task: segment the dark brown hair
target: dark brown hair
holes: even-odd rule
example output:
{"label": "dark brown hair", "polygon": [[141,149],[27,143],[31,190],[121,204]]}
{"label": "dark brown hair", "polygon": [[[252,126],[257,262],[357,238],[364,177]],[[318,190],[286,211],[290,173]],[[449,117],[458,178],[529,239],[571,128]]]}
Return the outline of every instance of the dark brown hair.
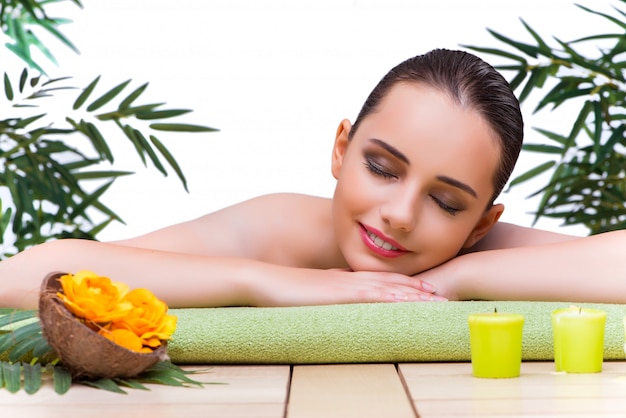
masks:
{"label": "dark brown hair", "polygon": [[367,98],[350,132],[350,139],[355,134],[362,120],[372,113],[377,111],[377,107],[392,87],[401,82],[423,83],[447,93],[460,106],[477,111],[487,122],[500,141],[501,157],[499,167],[493,178],[494,190],[490,206],[501,192],[512,173],[520,152],[523,140],[523,120],[518,101],[507,82],[497,70],[481,59],[467,52],[442,49],[437,49],[409,59],[399,64],[383,77]]}

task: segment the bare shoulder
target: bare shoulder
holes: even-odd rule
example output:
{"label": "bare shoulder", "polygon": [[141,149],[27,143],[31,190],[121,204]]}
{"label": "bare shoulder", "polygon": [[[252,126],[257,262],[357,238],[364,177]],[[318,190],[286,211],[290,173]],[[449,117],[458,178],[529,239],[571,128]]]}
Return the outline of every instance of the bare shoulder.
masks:
{"label": "bare shoulder", "polygon": [[486,236],[466,252],[471,252],[519,247],[541,245],[569,241],[580,237],[572,235],[564,234],[502,222],[498,222]]}
{"label": "bare shoulder", "polygon": [[167,227],[140,237],[120,242],[120,244],[200,255],[242,257],[283,264],[301,264],[318,248],[310,243],[315,242],[327,245],[332,236],[331,201],[326,198],[299,194],[281,193],[260,196],[238,203],[189,221]]}

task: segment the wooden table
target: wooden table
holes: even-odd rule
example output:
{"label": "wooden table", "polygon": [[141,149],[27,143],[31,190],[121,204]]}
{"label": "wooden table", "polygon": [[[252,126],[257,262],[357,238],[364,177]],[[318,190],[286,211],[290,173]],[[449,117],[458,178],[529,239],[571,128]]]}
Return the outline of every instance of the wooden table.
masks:
{"label": "wooden table", "polygon": [[216,366],[204,373],[194,376],[197,380],[219,383],[201,388],[177,388],[152,385],[150,391],[130,390],[127,396],[76,385],[64,396],[56,395],[49,386],[34,395],[12,394],[0,389],[0,417],[88,418],[93,417],[122,418],[216,417],[293,418],[320,417],[362,418],[447,417],[553,417],[557,416],[580,417],[626,417],[626,362],[605,362],[603,373],[579,375],[556,373],[552,362],[524,362],[521,377],[510,379],[482,379],[471,377],[471,363],[359,364],[280,366]]}

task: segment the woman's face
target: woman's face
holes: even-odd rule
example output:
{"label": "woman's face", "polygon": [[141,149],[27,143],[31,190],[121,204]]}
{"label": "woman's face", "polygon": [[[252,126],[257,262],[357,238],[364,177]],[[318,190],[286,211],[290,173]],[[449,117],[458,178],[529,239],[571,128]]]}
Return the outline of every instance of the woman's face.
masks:
{"label": "woman's face", "polygon": [[502,205],[495,205],[486,210],[493,193],[493,179],[500,157],[499,145],[490,127],[476,111],[462,108],[441,91],[420,83],[399,83],[393,87],[379,105],[377,110],[363,119],[352,139],[347,140],[351,124],[344,120],[338,130],[334,148],[332,170],[337,182],[333,203],[334,226],[337,242],[347,263],[353,270],[388,271],[412,275],[440,264],[457,255],[462,248],[471,246],[486,234],[497,220],[503,209]]}

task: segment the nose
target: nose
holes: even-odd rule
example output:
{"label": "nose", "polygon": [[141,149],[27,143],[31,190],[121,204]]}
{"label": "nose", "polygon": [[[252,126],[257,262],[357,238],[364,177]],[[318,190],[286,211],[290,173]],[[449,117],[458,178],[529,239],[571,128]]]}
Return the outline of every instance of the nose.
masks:
{"label": "nose", "polygon": [[380,214],[384,222],[392,228],[406,232],[412,231],[416,226],[419,215],[418,192],[412,187],[400,187],[388,195],[387,199],[380,207]]}

